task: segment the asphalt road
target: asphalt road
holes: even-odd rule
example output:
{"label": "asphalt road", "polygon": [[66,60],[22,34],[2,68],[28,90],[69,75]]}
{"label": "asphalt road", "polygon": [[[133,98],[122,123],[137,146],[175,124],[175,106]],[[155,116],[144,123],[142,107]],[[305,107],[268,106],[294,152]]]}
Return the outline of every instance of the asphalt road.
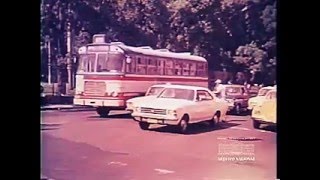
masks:
{"label": "asphalt road", "polygon": [[168,180],[276,180],[276,132],[267,126],[264,130],[254,130],[249,116],[229,116],[226,123],[221,123],[218,127],[213,128],[204,123],[195,124],[190,127],[190,133],[186,135],[176,133],[173,127],[153,125],[151,130],[145,131],[141,130],[136,122],[131,119],[129,115],[122,111],[112,112],[110,118],[99,118],[94,111],[71,112],[65,111],[46,111],[42,113],[41,126],[42,143],[41,164],[41,176],[49,179],[60,180]]}

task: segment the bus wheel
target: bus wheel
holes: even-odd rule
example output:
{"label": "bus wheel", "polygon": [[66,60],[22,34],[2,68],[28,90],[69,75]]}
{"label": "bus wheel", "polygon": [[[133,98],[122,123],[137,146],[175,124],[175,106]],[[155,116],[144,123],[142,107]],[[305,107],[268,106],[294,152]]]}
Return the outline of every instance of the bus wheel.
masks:
{"label": "bus wheel", "polygon": [[97,113],[101,116],[100,117],[104,118],[107,117],[110,111],[108,108],[104,107],[98,107],[97,109]]}
{"label": "bus wheel", "polygon": [[142,130],[148,130],[150,124],[146,122],[139,122],[139,125]]}

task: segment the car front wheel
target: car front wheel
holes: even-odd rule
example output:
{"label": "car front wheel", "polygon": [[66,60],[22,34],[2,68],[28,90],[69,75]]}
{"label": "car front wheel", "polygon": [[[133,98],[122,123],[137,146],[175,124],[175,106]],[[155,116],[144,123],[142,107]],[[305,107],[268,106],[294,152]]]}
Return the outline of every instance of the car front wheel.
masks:
{"label": "car front wheel", "polygon": [[260,128],[260,124],[261,124],[259,121],[255,120],[253,120],[253,126],[255,129],[259,129]]}
{"label": "car front wheel", "polygon": [[180,122],[179,125],[180,134],[181,133],[186,134],[188,130],[188,119],[185,117],[183,117]]}
{"label": "car front wheel", "polygon": [[237,104],[235,107],[235,111],[236,115],[240,115],[241,113],[241,108],[240,104]]}
{"label": "car front wheel", "polygon": [[221,115],[220,111],[216,112],[211,121],[211,125],[214,127],[219,124]]}

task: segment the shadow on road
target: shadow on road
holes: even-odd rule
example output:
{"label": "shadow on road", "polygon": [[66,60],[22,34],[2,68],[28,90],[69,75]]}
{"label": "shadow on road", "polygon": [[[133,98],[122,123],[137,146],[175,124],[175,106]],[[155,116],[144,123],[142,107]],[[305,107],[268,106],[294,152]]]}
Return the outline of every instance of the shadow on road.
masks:
{"label": "shadow on road", "polygon": [[228,122],[240,122],[247,121],[247,119],[237,119],[233,120],[228,120]]}
{"label": "shadow on road", "polygon": [[277,130],[276,126],[272,126],[272,125],[265,126],[261,125],[260,128],[262,130],[274,132],[275,132],[276,134]]}
{"label": "shadow on road", "polygon": [[102,118],[99,116],[98,115],[90,116],[88,118],[89,121],[102,121],[106,120],[119,119],[129,119],[131,120],[132,118],[130,113],[125,113],[121,114],[114,114],[107,116],[109,117],[103,118]]}
{"label": "shadow on road", "polygon": [[91,111],[95,111],[95,109],[62,109],[57,111],[64,112],[78,112]]}
{"label": "shadow on road", "polygon": [[244,116],[251,115],[251,112],[249,111],[244,111],[239,113],[241,114],[237,114],[236,112],[229,111],[225,114],[227,115],[238,116]]}
{"label": "shadow on road", "polygon": [[59,128],[61,124],[48,124],[42,123],[41,125],[40,123],[41,131],[44,130],[54,130],[59,129]]}
{"label": "shadow on road", "polygon": [[[191,124],[189,124],[188,131],[187,135],[197,134],[209,132],[214,131],[221,130],[236,126],[241,125],[236,123],[222,122],[218,125],[214,127],[212,127],[209,123],[209,121],[203,121],[203,122]],[[175,126],[161,126],[163,127],[151,128],[150,127],[150,131],[153,131],[165,133],[178,133],[178,128]]]}

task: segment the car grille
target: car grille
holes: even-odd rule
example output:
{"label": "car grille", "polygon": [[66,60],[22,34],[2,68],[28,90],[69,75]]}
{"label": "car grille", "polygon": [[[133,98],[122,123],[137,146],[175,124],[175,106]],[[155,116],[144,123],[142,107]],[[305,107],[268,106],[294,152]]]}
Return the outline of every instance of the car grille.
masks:
{"label": "car grille", "polygon": [[166,110],[164,109],[157,109],[151,108],[141,107],[141,113],[146,113],[155,114],[166,115]]}
{"label": "car grille", "polygon": [[252,106],[256,106],[258,104],[255,102],[250,102],[249,104]]}
{"label": "car grille", "polygon": [[106,87],[105,82],[88,81],[85,81],[84,88],[84,95],[99,96],[103,96],[105,95]]}

